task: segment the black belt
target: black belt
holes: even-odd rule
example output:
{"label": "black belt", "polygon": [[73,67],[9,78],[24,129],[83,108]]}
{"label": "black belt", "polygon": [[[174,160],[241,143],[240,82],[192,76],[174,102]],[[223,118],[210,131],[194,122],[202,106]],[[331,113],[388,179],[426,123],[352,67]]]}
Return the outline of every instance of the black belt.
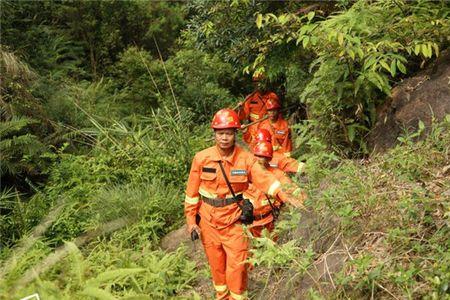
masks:
{"label": "black belt", "polygon": [[224,207],[243,200],[243,196],[244,195],[240,194],[235,197],[228,198],[222,199],[224,198],[209,198],[202,196],[202,201],[212,206],[217,207]]}
{"label": "black belt", "polygon": [[254,221],[257,221],[265,218],[272,214],[272,211],[267,212],[269,213],[263,214],[258,214],[254,215]]}

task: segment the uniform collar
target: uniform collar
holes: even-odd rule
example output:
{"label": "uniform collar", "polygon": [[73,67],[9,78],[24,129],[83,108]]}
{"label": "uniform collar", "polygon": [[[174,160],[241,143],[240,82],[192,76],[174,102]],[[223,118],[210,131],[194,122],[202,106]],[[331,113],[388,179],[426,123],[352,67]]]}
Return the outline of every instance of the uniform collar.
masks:
{"label": "uniform collar", "polygon": [[[235,158],[238,151],[238,146],[235,144],[233,152],[230,156],[229,156],[224,159],[230,163],[230,164],[234,164]],[[218,148],[216,144],[215,149],[212,159],[215,161],[221,161],[222,159]]]}

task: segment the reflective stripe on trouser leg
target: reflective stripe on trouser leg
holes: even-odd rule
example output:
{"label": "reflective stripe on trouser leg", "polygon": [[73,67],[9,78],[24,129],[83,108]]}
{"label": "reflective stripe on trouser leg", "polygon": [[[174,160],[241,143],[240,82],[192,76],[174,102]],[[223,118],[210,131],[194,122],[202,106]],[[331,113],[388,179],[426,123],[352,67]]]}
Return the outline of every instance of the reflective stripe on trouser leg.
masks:
{"label": "reflective stripe on trouser leg", "polygon": [[226,253],[226,282],[231,294],[243,295],[247,288],[247,264],[243,262],[248,258],[248,240],[243,231],[242,225],[238,224],[234,224],[221,230],[222,245]]}
{"label": "reflective stripe on trouser leg", "polygon": [[229,293],[228,289],[226,285],[218,285],[214,284],[214,287],[216,291],[216,300],[224,300],[228,299]]}
{"label": "reflective stripe on trouser leg", "polygon": [[[201,229],[201,238],[211,271],[213,282],[215,287],[218,286],[218,287],[223,286],[227,287],[226,282],[226,274],[225,270],[226,266],[226,255],[219,238],[217,230],[209,226],[206,222],[200,221],[199,225]],[[217,297],[222,296],[216,288],[217,293]],[[228,294],[228,291],[225,293]]]}
{"label": "reflective stripe on trouser leg", "polygon": [[242,300],[247,299],[247,295],[246,293],[242,294],[238,294],[231,292],[230,293],[230,299],[238,300]]}

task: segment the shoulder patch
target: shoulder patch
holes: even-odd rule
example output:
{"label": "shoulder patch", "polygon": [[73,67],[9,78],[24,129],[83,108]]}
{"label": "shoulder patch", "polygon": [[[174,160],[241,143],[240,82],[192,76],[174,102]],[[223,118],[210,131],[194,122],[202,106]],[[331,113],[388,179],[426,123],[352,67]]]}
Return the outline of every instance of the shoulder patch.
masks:
{"label": "shoulder patch", "polygon": [[235,175],[247,175],[247,170],[231,170],[231,174],[232,176]]}
{"label": "shoulder patch", "polygon": [[203,167],[202,170],[202,172],[209,173],[216,173],[216,169],[214,168]]}

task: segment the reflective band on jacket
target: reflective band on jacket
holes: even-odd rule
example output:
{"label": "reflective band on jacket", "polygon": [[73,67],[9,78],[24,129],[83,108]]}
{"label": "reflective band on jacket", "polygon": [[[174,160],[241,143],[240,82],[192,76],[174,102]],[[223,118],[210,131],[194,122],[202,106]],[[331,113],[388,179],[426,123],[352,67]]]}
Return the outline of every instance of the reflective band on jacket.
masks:
{"label": "reflective band on jacket", "polygon": [[199,201],[199,197],[190,197],[186,195],[185,198],[185,202],[191,204],[197,204]]}
{"label": "reflective band on jacket", "polygon": [[275,151],[281,148],[282,147],[278,145],[274,145],[273,148],[274,152]]}
{"label": "reflective band on jacket", "polygon": [[230,295],[233,299],[238,300],[242,300],[247,299],[246,295],[244,294],[240,295],[232,292],[230,290]]}
{"label": "reflective band on jacket", "polygon": [[228,290],[227,285],[215,285],[214,283],[214,287],[217,292],[224,292]]}
{"label": "reflective band on jacket", "polygon": [[[217,198],[218,198],[218,195],[205,190],[206,189],[200,188],[198,192],[200,192],[198,193],[204,197],[212,199]],[[225,198],[231,198],[232,196],[232,194],[230,193],[226,195],[225,194]],[[241,192],[235,192],[236,197],[237,196],[243,193]]]}
{"label": "reflective band on jacket", "polygon": [[217,194],[211,193],[201,188],[199,190],[199,194],[207,198],[217,198]]}
{"label": "reflective band on jacket", "polygon": [[297,173],[302,173],[305,166],[305,163],[301,162],[300,161],[297,171]]}
{"label": "reflective band on jacket", "polygon": [[290,152],[286,152],[283,154],[287,157],[290,157],[291,155],[291,153]]}
{"label": "reflective band on jacket", "polygon": [[255,119],[259,119],[260,118],[258,114],[251,113],[249,114],[250,116],[251,117]]}
{"label": "reflective band on jacket", "polygon": [[278,180],[276,181],[272,184],[268,190],[268,194],[271,196],[274,196],[274,192],[281,186],[281,184]]}

